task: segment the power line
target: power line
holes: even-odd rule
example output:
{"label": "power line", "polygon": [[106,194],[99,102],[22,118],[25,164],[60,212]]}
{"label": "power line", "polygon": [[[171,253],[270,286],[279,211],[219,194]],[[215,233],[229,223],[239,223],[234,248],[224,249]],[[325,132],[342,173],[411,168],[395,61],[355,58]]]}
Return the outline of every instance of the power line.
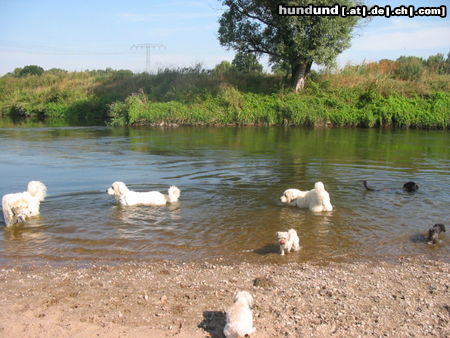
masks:
{"label": "power line", "polygon": [[145,43],[143,44],[134,44],[130,47],[133,49],[133,48],[137,49],[141,48],[146,50],[146,68],[148,73],[150,73],[151,59],[151,49],[159,49],[166,48],[163,44],[151,43]]}

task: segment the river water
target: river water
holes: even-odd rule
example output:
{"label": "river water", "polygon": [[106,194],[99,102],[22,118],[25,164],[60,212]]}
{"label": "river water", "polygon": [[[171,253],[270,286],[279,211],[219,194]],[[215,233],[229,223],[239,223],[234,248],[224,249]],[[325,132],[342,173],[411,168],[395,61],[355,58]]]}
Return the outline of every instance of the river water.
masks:
{"label": "river water", "polygon": [[[439,245],[427,245],[424,235],[434,223],[445,223],[449,229],[449,195],[450,139],[447,131],[354,129],[243,128],[188,128],[118,129],[103,127],[11,127],[0,129],[0,194],[24,191],[28,180],[40,180],[48,186],[48,196],[41,206],[41,215],[20,226],[0,228],[0,264],[68,263],[113,262],[161,259],[196,260],[220,257],[225,260],[258,262],[351,261],[357,259],[394,260],[400,256],[423,255],[430,258],[450,261],[450,232],[445,233]],[[183,191],[179,203],[163,207],[121,207],[104,191],[115,181],[124,181],[133,191],[166,190],[171,185],[177,185]],[[311,189],[316,181],[322,181],[330,194],[335,211],[318,214],[302,209],[280,205],[279,197],[286,188]],[[300,236],[302,248],[300,252],[280,257],[274,232],[295,228]],[[414,195],[401,191],[403,183],[410,180],[416,181],[420,188]],[[387,191],[368,192],[361,184],[364,179],[374,187],[391,189]]]}

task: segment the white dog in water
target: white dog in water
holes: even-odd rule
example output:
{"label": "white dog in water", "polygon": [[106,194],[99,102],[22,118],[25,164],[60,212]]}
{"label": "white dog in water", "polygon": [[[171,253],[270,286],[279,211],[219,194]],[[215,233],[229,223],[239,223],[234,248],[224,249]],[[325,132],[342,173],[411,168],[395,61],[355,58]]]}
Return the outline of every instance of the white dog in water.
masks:
{"label": "white dog in water", "polygon": [[19,193],[13,193],[4,195],[2,199],[2,206],[4,218],[6,226],[10,226],[20,222],[24,222],[29,217],[39,215],[40,202],[43,201],[46,196],[47,190],[46,186],[42,182],[36,181],[30,181],[27,187],[27,191]]}
{"label": "white dog in water", "polygon": [[280,198],[281,202],[292,206],[296,206],[300,208],[309,208],[312,212],[332,211],[333,209],[332,205],[331,205],[329,193],[326,191],[324,186],[322,182],[316,182],[313,190],[305,191],[301,191],[297,189],[290,189],[286,190]]}
{"label": "white dog in water", "polygon": [[137,192],[129,190],[127,186],[122,182],[114,182],[111,187],[106,190],[109,195],[114,195],[115,199],[122,205],[130,206],[137,205],[149,205],[160,206],[165,205],[168,203],[173,203],[177,202],[179,198],[181,193],[179,189],[175,186],[171,186],[168,190],[168,195],[165,195],[157,191],[141,192]]}
{"label": "white dog in water", "polygon": [[285,255],[285,250],[288,254],[292,248],[295,252],[300,250],[300,241],[296,231],[293,229],[291,229],[286,232],[277,232],[276,235],[280,247],[280,251],[281,255]]}
{"label": "white dog in water", "polygon": [[225,327],[223,331],[224,335],[228,338],[247,337],[256,331],[256,328],[253,327],[253,317],[252,313],[251,308],[253,304],[253,298],[249,292],[245,291],[236,291],[233,298],[234,303],[228,310],[226,314],[227,322]]}
{"label": "white dog in water", "polygon": [[304,197],[308,192],[309,191],[303,191],[296,189],[288,189],[284,191],[283,194],[280,198],[281,203],[286,204],[291,206],[295,206],[295,200],[300,197]]}

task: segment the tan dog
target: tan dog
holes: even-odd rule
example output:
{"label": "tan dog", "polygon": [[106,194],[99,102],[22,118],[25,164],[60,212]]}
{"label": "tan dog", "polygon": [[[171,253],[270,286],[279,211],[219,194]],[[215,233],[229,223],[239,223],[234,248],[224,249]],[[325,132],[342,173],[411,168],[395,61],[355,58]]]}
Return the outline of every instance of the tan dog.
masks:
{"label": "tan dog", "polygon": [[286,232],[278,232],[276,233],[276,237],[280,246],[280,249],[281,255],[285,255],[285,250],[288,254],[292,248],[295,252],[300,250],[300,241],[296,231],[293,229],[291,229]]}
{"label": "tan dog", "polygon": [[248,337],[257,330],[253,326],[253,317],[252,313],[251,308],[253,304],[253,298],[249,292],[245,291],[236,291],[233,298],[234,303],[228,310],[226,314],[227,322],[224,328],[223,332],[226,338]]}

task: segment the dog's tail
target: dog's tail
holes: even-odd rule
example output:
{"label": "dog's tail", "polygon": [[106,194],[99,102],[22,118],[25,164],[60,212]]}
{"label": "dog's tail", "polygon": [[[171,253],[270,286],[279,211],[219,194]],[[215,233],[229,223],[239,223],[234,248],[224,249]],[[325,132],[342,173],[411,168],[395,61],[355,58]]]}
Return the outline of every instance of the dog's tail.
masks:
{"label": "dog's tail", "polygon": [[181,193],[181,191],[175,186],[171,186],[168,190],[168,201],[169,203],[173,203],[177,202],[180,197]]}
{"label": "dog's tail", "polygon": [[297,233],[295,229],[289,229],[288,232],[290,236],[297,236]]}
{"label": "dog's tail", "polygon": [[364,187],[369,191],[377,191],[377,189],[370,188],[368,185],[366,180],[364,180],[363,183]]}
{"label": "dog's tail", "polygon": [[27,189],[28,193],[32,196],[38,199],[39,201],[43,201],[46,196],[47,192],[47,188],[46,187],[42,182],[38,181],[30,181],[28,184]]}
{"label": "dog's tail", "polygon": [[319,181],[320,182],[316,182],[314,186],[314,188],[318,191],[324,191],[325,189],[325,188],[323,183]]}

